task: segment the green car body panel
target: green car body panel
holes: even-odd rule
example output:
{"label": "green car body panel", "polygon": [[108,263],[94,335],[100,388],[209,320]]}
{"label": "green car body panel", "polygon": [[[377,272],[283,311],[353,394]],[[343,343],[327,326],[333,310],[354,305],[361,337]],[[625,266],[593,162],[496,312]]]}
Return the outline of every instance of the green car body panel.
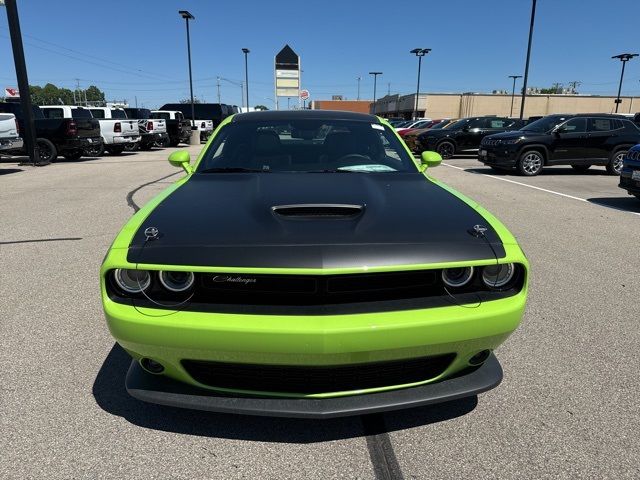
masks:
{"label": "green car body panel", "polygon": [[[518,327],[525,309],[529,278],[529,264],[517,241],[501,222],[477,203],[435,179],[416,162],[416,168],[423,171],[425,182],[431,182],[451,193],[482,216],[497,234],[503,245],[505,254],[498,262],[520,264],[525,272],[522,288],[513,296],[485,302],[407,310],[345,314],[315,315],[270,315],[169,310],[128,305],[114,301],[107,292],[107,276],[113,269],[133,269],[246,274],[305,275],[330,275],[425,270],[471,266],[478,267],[496,264],[495,258],[474,261],[344,268],[238,268],[226,266],[139,264],[128,262],[127,255],[133,238],[146,219],[160,203],[188,182],[220,130],[234,120],[229,116],[220,124],[203,149],[192,168],[185,168],[185,175],[141,208],[125,225],[115,239],[105,258],[100,271],[102,302],[109,330],[118,343],[136,360],[147,358],[160,362],[165,368],[163,376],[209,391],[253,396],[326,399],[404,389],[441,381],[469,369],[469,359],[482,350],[495,350]],[[455,352],[455,358],[441,375],[418,382],[365,389],[304,394],[293,391],[247,390],[223,388],[201,384],[190,376],[180,362],[185,359],[248,364],[318,366],[361,364],[415,358]],[[395,133],[408,154],[412,155],[399,136]],[[394,131],[384,119],[379,122]]]}

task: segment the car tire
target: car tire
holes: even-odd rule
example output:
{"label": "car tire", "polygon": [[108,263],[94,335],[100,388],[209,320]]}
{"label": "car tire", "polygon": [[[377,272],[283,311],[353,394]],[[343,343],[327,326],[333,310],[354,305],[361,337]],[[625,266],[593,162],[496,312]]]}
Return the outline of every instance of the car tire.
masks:
{"label": "car tire", "polygon": [[178,147],[178,146],[180,142],[178,141],[171,141],[169,145],[171,147]]}
{"label": "car tire", "polygon": [[171,145],[171,141],[170,138],[166,137],[167,138],[162,138],[154,143],[155,146],[161,148],[166,148],[170,146]]}
{"label": "car tire", "polygon": [[76,161],[80,159],[83,155],[83,151],[79,150],[75,150],[70,152],[65,152],[63,155],[64,158],[69,161]]}
{"label": "car tire", "polygon": [[135,143],[129,143],[124,145],[124,150],[132,152],[138,150],[139,144],[138,142],[133,142]]}
{"label": "car tire", "polygon": [[121,155],[123,152],[125,148],[124,146],[112,146],[107,149],[110,155]]}
{"label": "car tire", "polygon": [[609,162],[606,167],[607,172],[611,175],[615,175],[619,176],[622,168],[623,161],[626,155],[627,151],[626,149],[620,149],[622,150],[617,150],[613,152],[610,158]]}
{"label": "car tire", "polygon": [[58,153],[56,148],[54,144],[50,140],[43,138],[38,138],[37,142],[39,150],[40,161],[45,163],[49,163],[54,162],[57,158]]}
{"label": "car tire", "polygon": [[542,171],[544,164],[544,158],[542,152],[535,150],[527,150],[522,153],[517,163],[517,169],[520,174],[524,176],[536,176]]}
{"label": "car tire", "polygon": [[103,156],[105,148],[103,143],[99,144],[91,145],[91,146],[84,149],[84,152],[86,156],[95,157]]}
{"label": "car tire", "polygon": [[583,173],[587,171],[592,165],[571,165],[572,168],[578,172]]}
{"label": "car tire", "polygon": [[436,152],[440,154],[443,159],[448,159],[452,157],[456,152],[456,145],[449,141],[441,141],[436,147]]}
{"label": "car tire", "polygon": [[139,147],[139,150],[143,151],[147,151],[151,150],[154,145],[153,143],[149,144],[141,145]]}

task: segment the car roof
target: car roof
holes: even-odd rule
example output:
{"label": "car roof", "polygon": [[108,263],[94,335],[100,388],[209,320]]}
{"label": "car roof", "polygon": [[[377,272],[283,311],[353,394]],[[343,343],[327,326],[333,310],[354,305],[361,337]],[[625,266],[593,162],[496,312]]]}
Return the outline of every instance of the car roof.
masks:
{"label": "car roof", "polygon": [[320,110],[299,110],[293,111],[289,110],[279,111],[273,111],[268,111],[251,112],[234,115],[232,122],[257,121],[272,121],[295,120],[346,120],[359,121],[373,123],[380,123],[379,117],[373,115],[344,111]]}

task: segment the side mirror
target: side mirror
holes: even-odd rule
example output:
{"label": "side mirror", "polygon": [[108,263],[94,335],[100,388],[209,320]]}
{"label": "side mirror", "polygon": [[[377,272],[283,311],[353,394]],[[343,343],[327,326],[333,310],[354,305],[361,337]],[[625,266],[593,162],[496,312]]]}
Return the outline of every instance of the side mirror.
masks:
{"label": "side mirror", "polygon": [[175,167],[180,167],[184,169],[187,174],[192,173],[192,168],[190,164],[190,155],[188,151],[182,150],[172,152],[168,158],[170,164]]}
{"label": "side mirror", "polygon": [[421,166],[420,170],[423,172],[430,167],[435,167],[441,164],[442,158],[440,154],[436,152],[432,151],[424,151],[421,155]]}

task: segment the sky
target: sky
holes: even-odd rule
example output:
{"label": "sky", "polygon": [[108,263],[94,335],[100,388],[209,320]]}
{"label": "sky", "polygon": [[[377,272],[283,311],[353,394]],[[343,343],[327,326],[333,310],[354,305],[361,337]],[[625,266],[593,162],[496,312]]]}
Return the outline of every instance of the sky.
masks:
{"label": "sky", "polygon": [[[96,86],[105,91],[108,100],[125,100],[151,109],[189,96],[185,21],[178,15],[177,10],[188,9],[196,18],[190,23],[194,95],[205,102],[217,102],[216,76],[223,77],[220,90],[223,103],[241,105],[240,81],[244,80],[244,57],[241,48],[249,48],[249,93],[251,106],[262,104],[273,109],[273,56],[287,43],[301,57],[302,87],[309,90],[312,100],[330,99],[333,94],[356,100],[360,76],[360,97],[365,100],[373,97],[373,80],[368,71],[382,71],[377,88],[378,98],[388,92],[406,94],[416,92],[417,58],[408,52],[416,47],[433,49],[423,60],[420,92],[487,92],[512,89],[508,75],[523,74],[532,0],[425,0],[401,1],[358,0],[256,1],[186,0],[86,1],[17,0],[30,85],[43,85],[48,82],[68,88]],[[616,95],[620,75],[621,63],[610,57],[620,53],[640,53],[638,34],[640,0],[538,0],[528,86],[548,87],[555,82],[581,81],[578,92],[602,95]],[[0,7],[0,89],[17,86],[5,9]],[[640,56],[627,63],[622,95],[640,95]]]}

